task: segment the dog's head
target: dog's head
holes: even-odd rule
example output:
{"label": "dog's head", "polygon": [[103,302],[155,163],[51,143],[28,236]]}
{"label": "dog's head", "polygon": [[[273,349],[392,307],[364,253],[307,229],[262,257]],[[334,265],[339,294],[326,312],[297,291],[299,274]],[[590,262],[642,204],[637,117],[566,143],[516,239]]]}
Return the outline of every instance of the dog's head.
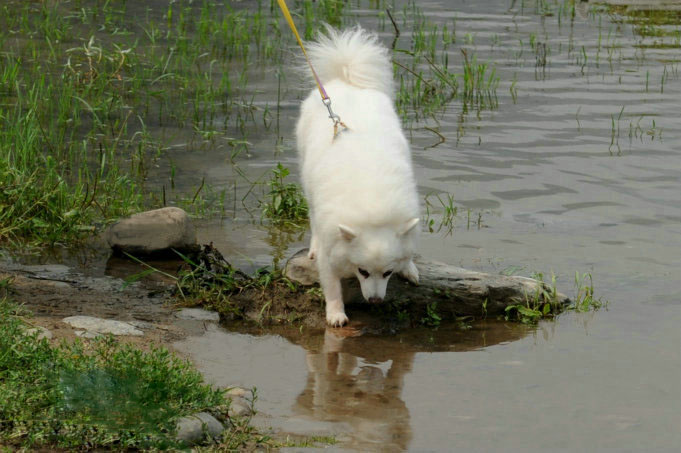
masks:
{"label": "dog's head", "polygon": [[393,273],[402,271],[414,256],[416,226],[419,222],[419,218],[414,218],[399,225],[390,227],[354,228],[339,224],[339,231],[342,238],[346,264],[352,267],[352,271],[359,280],[363,296],[368,302],[375,303],[381,302],[385,296],[388,282]]}

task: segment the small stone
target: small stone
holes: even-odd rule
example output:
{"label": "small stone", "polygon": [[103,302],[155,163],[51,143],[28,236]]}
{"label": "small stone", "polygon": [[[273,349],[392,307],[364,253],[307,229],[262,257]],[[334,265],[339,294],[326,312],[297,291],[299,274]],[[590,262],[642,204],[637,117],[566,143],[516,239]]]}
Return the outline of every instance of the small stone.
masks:
{"label": "small stone", "polygon": [[185,308],[175,313],[175,316],[178,318],[188,320],[211,321],[219,321],[220,319],[218,312],[209,311],[201,308]]}
{"label": "small stone", "polygon": [[35,326],[37,327],[30,328],[26,330],[27,335],[31,335],[37,332],[38,332],[37,337],[38,340],[47,339],[49,339],[48,340],[53,338],[53,336],[52,332],[45,328],[41,326]]}
{"label": "small stone", "polygon": [[203,443],[207,440],[206,435],[211,439],[215,439],[219,438],[224,430],[223,425],[211,415],[205,412],[201,412],[196,414],[179,419],[176,426],[177,433],[176,435],[177,439],[190,445],[197,445]]}
{"label": "small stone", "polygon": [[119,221],[108,228],[105,233],[105,237],[110,247],[116,250],[137,254],[151,254],[170,251],[174,249],[181,251],[197,249],[196,238],[196,231],[187,213],[182,209],[174,207],[167,207],[137,214]]}
{"label": "small stone", "polygon": [[229,389],[226,393],[230,396],[235,397],[239,397],[244,398],[251,393],[250,390],[245,389],[240,387],[234,387]]}
{"label": "small stone", "polygon": [[91,338],[90,334],[106,334],[121,335],[140,336],[144,335],[142,331],[125,322],[114,320],[110,320],[87,316],[73,316],[62,319],[62,321],[78,329],[83,329],[88,332],[79,335],[87,338]]}
{"label": "small stone", "polygon": [[250,407],[246,404],[239,399],[233,398],[228,413],[228,417],[241,417],[250,415],[251,411]]}

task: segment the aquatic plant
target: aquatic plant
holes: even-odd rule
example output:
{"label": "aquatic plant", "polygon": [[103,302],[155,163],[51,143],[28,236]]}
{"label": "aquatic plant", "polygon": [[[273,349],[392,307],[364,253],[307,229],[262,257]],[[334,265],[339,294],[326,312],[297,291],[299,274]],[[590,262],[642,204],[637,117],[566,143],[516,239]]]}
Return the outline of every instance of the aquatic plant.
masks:
{"label": "aquatic plant", "polygon": [[543,273],[534,273],[531,277],[542,283],[536,287],[535,292],[526,294],[524,300],[516,304],[508,306],[505,311],[506,311],[505,319],[518,321],[524,324],[536,324],[540,319],[547,318],[552,318],[562,310],[557,303],[557,297],[556,276],[552,275],[550,285],[544,285],[544,277]]}
{"label": "aquatic plant", "polygon": [[[454,205],[454,196],[448,193],[443,194],[444,198],[439,194],[431,194],[425,195],[424,200],[426,213],[425,218],[425,222],[429,232],[433,233],[442,231],[444,229],[447,235],[452,234],[455,225],[454,222],[458,212],[458,207]],[[436,227],[436,221],[431,210],[434,208],[443,210],[439,218],[439,222]],[[439,207],[433,204],[431,200],[433,197],[438,201]]]}
{"label": "aquatic plant", "polygon": [[[566,307],[558,307],[555,302],[557,298],[556,277],[552,273],[551,284],[539,286],[534,293],[527,294],[524,300],[520,303],[512,305],[506,308],[505,320],[515,320],[525,324],[535,324],[540,320],[553,318],[561,312],[566,311],[584,312],[597,311],[607,306],[608,302],[594,296],[594,290],[593,281],[590,273],[582,274],[575,272],[575,295],[570,305]],[[544,283],[544,274],[536,273],[531,276],[539,281]]]}
{"label": "aquatic plant", "polygon": [[[594,298],[594,291],[593,280],[590,273],[583,273],[575,272],[575,278],[574,282],[575,286],[575,295],[573,303],[569,308],[577,312],[581,312],[596,311],[604,307],[607,307],[608,303],[600,298]],[[588,285],[586,281],[588,278]]]}

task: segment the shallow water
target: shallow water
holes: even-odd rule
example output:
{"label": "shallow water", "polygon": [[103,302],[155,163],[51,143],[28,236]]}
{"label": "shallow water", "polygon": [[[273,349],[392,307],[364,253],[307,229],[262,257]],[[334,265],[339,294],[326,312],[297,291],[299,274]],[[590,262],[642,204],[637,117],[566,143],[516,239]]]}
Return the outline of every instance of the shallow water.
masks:
{"label": "shallow water", "polygon": [[[449,48],[450,67],[461,69],[460,46],[495,65],[500,80],[497,109],[466,112],[457,100],[428,121],[411,123],[410,134],[421,195],[450,193],[458,210],[453,231],[423,232],[421,253],[428,258],[487,272],[556,273],[559,291],[571,293],[575,271],[592,273],[597,295],[611,302],[607,309],[592,314],[567,313],[533,328],[494,321],[474,324],[470,331],[451,326],[388,337],[340,337],[334,332],[244,330],[237,326],[217,327],[174,346],[191,357],[212,383],[258,387],[259,423],[289,432],[335,434],[343,447],[361,450],[447,451],[458,447],[476,450],[670,450],[681,445],[681,252],[681,82],[678,72],[681,50],[673,35],[681,30],[678,20],[661,28],[673,37],[642,37],[625,16],[589,15],[586,2],[579,2],[573,22],[568,15],[543,15],[531,3],[502,1],[464,2],[421,1],[419,5],[428,20],[441,25],[456,20],[457,42]],[[228,158],[230,147],[220,140],[192,145],[187,132],[167,132],[177,140],[166,152],[178,169],[175,184],[193,193],[203,177],[212,188],[238,194],[227,203],[227,219],[199,221],[199,241],[212,242],[236,265],[255,267],[283,259],[306,244],[306,234],[285,233],[262,224],[250,181],[263,180],[278,161],[296,169],[292,130],[299,100],[308,92],[289,74],[280,105],[280,144],[275,130],[249,124],[245,131],[252,146],[231,165]],[[253,70],[252,86],[255,106],[277,104],[276,76],[267,70]],[[377,21],[375,9],[349,8],[348,25],[357,21],[380,33],[387,45],[393,41],[392,27]],[[171,168],[162,160],[150,174],[150,186],[165,184]],[[395,47],[409,48],[411,24],[397,14],[402,33]],[[547,45],[547,65],[539,65],[529,37]],[[101,253],[83,262],[93,272],[106,272]],[[430,196],[435,228],[440,220],[439,201]],[[437,129],[447,140],[434,147],[439,137],[424,126]]]}
{"label": "shallow water", "polygon": [[[479,61],[494,61],[500,79],[498,109],[464,115],[458,102],[424,125],[437,128],[447,141],[429,149],[439,138],[419,123],[411,130],[414,158],[421,193],[451,193],[459,210],[453,233],[423,234],[421,251],[427,257],[478,270],[496,273],[514,266],[526,275],[534,271],[557,274],[559,290],[571,292],[575,271],[592,273],[597,294],[610,301],[607,311],[586,314],[566,313],[553,322],[542,322],[536,329],[496,323],[476,325],[470,333],[451,328],[434,332],[431,344],[398,337],[336,338],[333,333],[273,333],[218,330],[177,346],[189,353],[213,382],[258,387],[259,409],[273,418],[261,421],[284,430],[336,433],[345,447],[367,450],[445,451],[454,448],[528,450],[560,449],[613,450],[671,449],[681,444],[681,328],[681,252],[681,123],[681,85],[678,74],[661,85],[661,75],[681,58],[680,49],[647,47],[660,38],[641,38],[630,24],[618,23],[606,14],[591,16],[578,10],[573,25],[565,16],[559,29],[556,16],[545,17],[504,2],[418,2],[428,19],[436,23],[456,17],[457,43],[451,50],[450,61],[460,63],[459,45],[469,33]],[[202,231],[228,253],[264,258],[276,248],[263,228],[247,232],[226,222],[226,226],[210,225]],[[535,56],[528,44],[532,33],[550,49],[546,69],[535,68]],[[583,71],[576,58],[583,46],[589,60]],[[373,11],[359,12],[361,22],[371,27]],[[517,103],[513,102],[509,89],[516,73]],[[257,168],[268,167],[265,157],[255,157]],[[284,134],[284,144],[293,147],[291,134]],[[384,38],[390,43],[392,30],[385,27]],[[266,156],[268,151],[254,148],[253,155]],[[292,165],[290,152],[278,157]],[[291,251],[302,244],[294,239]],[[608,46],[614,56],[608,61]]]}

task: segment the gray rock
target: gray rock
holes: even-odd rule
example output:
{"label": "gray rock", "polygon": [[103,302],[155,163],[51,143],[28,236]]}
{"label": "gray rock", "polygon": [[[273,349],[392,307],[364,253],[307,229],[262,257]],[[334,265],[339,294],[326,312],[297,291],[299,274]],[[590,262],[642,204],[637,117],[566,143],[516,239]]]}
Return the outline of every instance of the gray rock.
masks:
{"label": "gray rock", "polygon": [[150,254],[164,252],[169,252],[171,248],[183,251],[191,250],[197,248],[196,239],[196,231],[188,215],[184,210],[174,207],[168,207],[140,213],[119,221],[107,229],[104,236],[110,247],[122,251],[135,254]]}
{"label": "gray rock", "polygon": [[233,397],[230,405],[228,413],[228,417],[242,417],[247,416],[251,414],[251,410],[247,403],[241,398]]}
{"label": "gray rock", "polygon": [[121,335],[142,336],[143,332],[130,324],[125,322],[114,320],[110,320],[87,316],[71,316],[61,320],[75,328],[87,330],[87,332],[80,335],[89,338],[93,338],[89,335],[96,334],[106,334]]}
{"label": "gray rock", "polygon": [[101,334],[95,332],[80,330],[74,332],[76,336],[81,337],[79,338],[93,339],[99,337]]}
{"label": "gray rock", "polygon": [[205,412],[201,412],[196,414],[179,419],[176,426],[177,431],[176,435],[177,439],[190,445],[197,445],[203,443],[207,440],[219,438],[224,430],[223,425],[211,415]]}
{"label": "gray rock", "polygon": [[[420,281],[418,287],[400,278],[390,278],[386,299],[397,296],[409,301],[410,307],[425,307],[437,300],[438,308],[441,312],[449,312],[455,316],[469,315],[477,317],[503,315],[508,306],[524,302],[528,298],[550,292],[552,289],[547,283],[526,277],[489,274],[472,271],[438,262],[416,259],[415,263],[420,272]],[[307,249],[303,249],[290,258],[285,267],[285,275],[290,279],[304,285],[309,285],[319,281],[316,262],[307,258]],[[343,294],[346,303],[364,301],[355,278],[343,281]],[[554,303],[564,307],[570,303],[570,298],[557,291]]]}
{"label": "gray rock", "polygon": [[41,326],[35,326],[37,327],[30,328],[26,330],[27,334],[31,335],[37,332],[38,333],[37,338],[39,340],[44,339],[48,339],[48,340],[53,338],[53,336],[52,332],[45,328]]}
{"label": "gray rock", "polygon": [[129,324],[137,328],[142,329],[152,329],[156,327],[156,325],[150,322],[138,320],[132,320],[134,321],[129,321]]}
{"label": "gray rock", "polygon": [[238,397],[245,398],[246,396],[251,394],[251,391],[240,387],[232,387],[226,392],[228,396],[234,397]]}
{"label": "gray rock", "polygon": [[211,321],[219,321],[220,318],[217,312],[210,311],[200,308],[183,308],[175,314],[177,318],[182,319],[188,320]]}

